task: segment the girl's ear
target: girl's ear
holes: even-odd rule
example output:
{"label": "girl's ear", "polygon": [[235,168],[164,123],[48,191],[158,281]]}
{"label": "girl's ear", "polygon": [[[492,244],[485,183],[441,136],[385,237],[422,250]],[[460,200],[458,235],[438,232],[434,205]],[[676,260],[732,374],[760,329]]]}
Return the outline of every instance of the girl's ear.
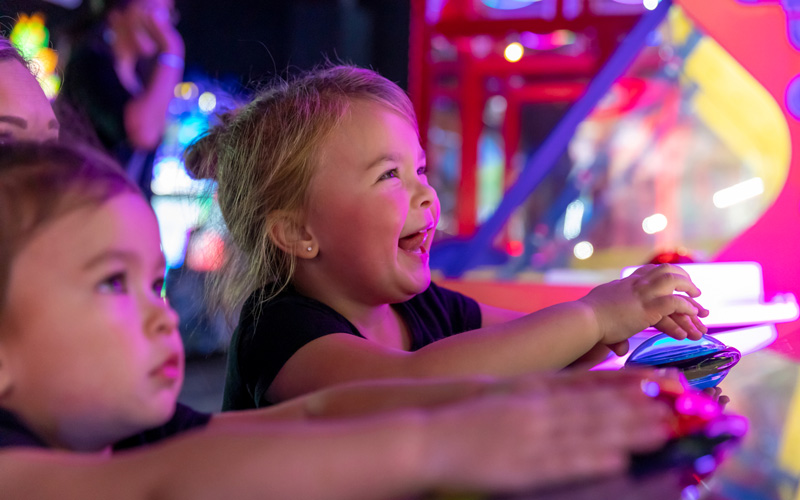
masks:
{"label": "girl's ear", "polygon": [[294,255],[295,257],[308,259],[316,257],[318,251],[318,247],[313,237],[302,223],[302,218],[295,212],[279,210],[271,213],[270,215],[274,220],[269,236],[275,245],[285,252]]}

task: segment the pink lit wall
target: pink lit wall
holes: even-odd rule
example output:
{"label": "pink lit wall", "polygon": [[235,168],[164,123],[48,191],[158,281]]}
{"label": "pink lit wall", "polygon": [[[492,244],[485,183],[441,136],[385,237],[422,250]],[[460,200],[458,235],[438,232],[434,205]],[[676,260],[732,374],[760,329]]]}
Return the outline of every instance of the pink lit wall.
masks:
{"label": "pink lit wall", "polygon": [[[800,151],[800,124],[788,111],[786,101],[787,86],[800,72],[800,51],[789,42],[787,16],[779,3],[767,2],[749,5],[733,0],[679,0],[677,1],[704,31],[713,38],[762,84],[778,103],[786,116],[793,151]],[[715,261],[741,261],[756,260],[762,264],[766,298],[781,292],[791,292],[800,298],[800,155],[793,155],[785,187],[775,202],[755,224],[735,239],[715,257]],[[779,340],[774,347],[800,360],[800,332],[800,321],[778,325]]]}

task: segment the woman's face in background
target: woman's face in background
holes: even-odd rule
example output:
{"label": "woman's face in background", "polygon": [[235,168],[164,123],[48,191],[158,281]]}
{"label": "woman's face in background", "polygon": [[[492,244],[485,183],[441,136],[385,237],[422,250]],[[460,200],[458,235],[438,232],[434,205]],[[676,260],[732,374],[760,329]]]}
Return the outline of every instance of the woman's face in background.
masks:
{"label": "woman's face in background", "polygon": [[37,81],[26,67],[17,60],[12,58],[0,60],[0,142],[6,142],[12,140],[44,141],[58,139],[59,125],[50,103]]}

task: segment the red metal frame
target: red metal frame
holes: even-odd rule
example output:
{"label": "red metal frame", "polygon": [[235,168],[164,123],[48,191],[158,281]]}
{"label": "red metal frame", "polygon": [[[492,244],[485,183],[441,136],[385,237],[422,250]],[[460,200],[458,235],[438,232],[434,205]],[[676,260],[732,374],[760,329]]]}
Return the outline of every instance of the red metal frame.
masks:
{"label": "red metal frame", "polygon": [[[474,0],[451,0],[445,3],[438,21],[430,24],[426,19],[426,0],[411,0],[409,92],[417,113],[422,143],[426,146],[432,101],[439,95],[454,95],[436,83],[448,76],[456,79],[458,85],[455,95],[461,117],[461,172],[457,195],[457,235],[470,236],[477,227],[477,182],[478,140],[482,130],[482,115],[487,97],[483,81],[489,76],[506,81],[513,76],[521,77],[522,86],[504,85],[504,94],[509,101],[510,122],[503,125],[507,160],[515,156],[519,137],[518,116],[519,106],[525,102],[558,102],[579,97],[585,81],[591,78],[613,51],[618,41],[638,20],[639,15],[597,15],[592,13],[588,0],[584,0],[581,14],[569,20],[563,15],[562,0],[557,1],[557,16],[551,20],[526,18],[506,19],[484,19],[475,8]],[[506,61],[501,54],[492,53],[483,58],[475,58],[470,47],[470,38],[479,35],[501,38],[509,34],[527,31],[545,34],[556,30],[568,30],[578,33],[594,32],[594,44],[588,52],[577,56],[548,53],[529,54],[516,63]],[[432,40],[437,36],[445,36],[456,46],[456,61],[438,62],[431,59]]]}

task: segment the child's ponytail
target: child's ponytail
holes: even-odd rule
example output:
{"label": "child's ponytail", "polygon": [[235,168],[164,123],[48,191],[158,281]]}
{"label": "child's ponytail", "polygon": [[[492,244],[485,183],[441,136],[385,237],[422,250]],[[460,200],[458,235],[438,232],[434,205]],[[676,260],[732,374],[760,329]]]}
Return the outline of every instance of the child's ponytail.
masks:
{"label": "child's ponytail", "polygon": [[224,136],[230,123],[237,112],[233,110],[219,116],[221,123],[211,128],[202,136],[193,142],[184,152],[184,163],[187,170],[194,179],[205,179],[217,181],[217,170],[218,166],[219,150],[222,146]]}

